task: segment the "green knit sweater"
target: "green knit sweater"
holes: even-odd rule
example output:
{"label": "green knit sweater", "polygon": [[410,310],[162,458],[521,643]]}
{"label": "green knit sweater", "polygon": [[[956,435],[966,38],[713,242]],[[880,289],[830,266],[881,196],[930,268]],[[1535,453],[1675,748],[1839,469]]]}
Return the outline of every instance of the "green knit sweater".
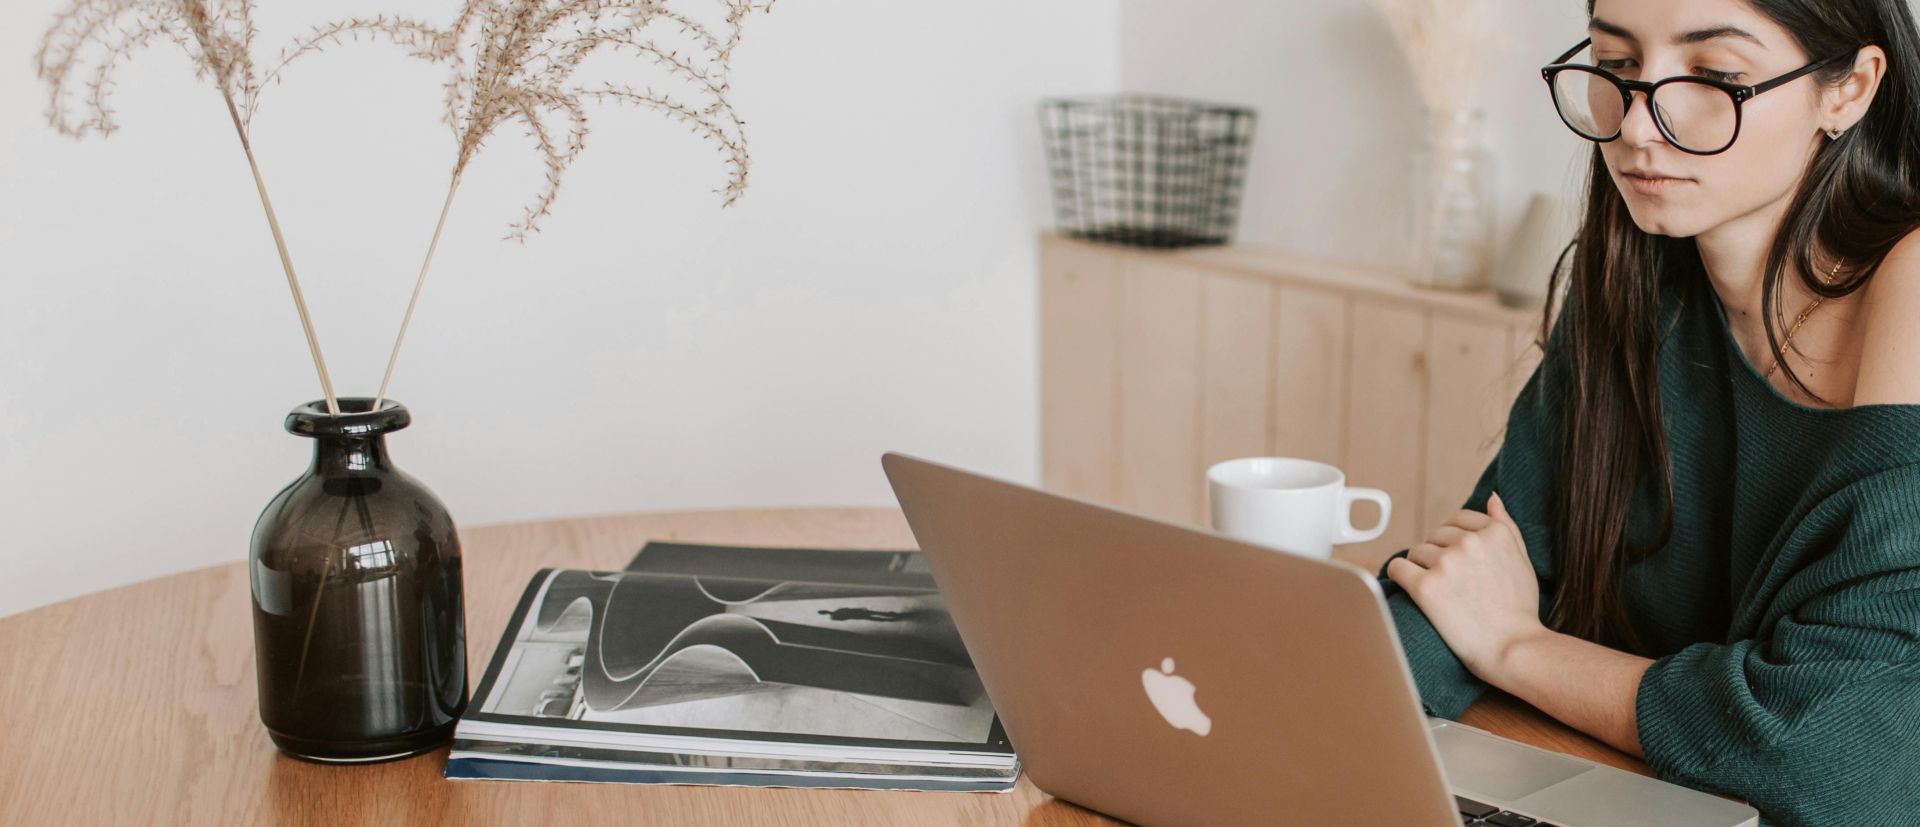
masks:
{"label": "green knit sweater", "polygon": [[[1779,392],[1743,357],[1717,295],[1702,277],[1670,283],[1662,297],[1661,391],[1675,494],[1674,531],[1665,546],[1627,569],[1620,588],[1635,629],[1658,655],[1638,686],[1634,710],[1646,762],[1659,777],[1686,786],[1740,796],[1762,812],[1764,825],[1920,824],[1920,405],[1879,404],[1829,410],[1802,405]],[[1545,356],[1510,409],[1505,440],[1462,507],[1485,513],[1489,493],[1498,490],[1522,533],[1540,584],[1543,622],[1556,579],[1549,511],[1565,373],[1558,322]],[[1489,686],[1465,669],[1412,599],[1383,573],[1378,573],[1427,714],[1456,720]],[[1656,481],[1643,478],[1632,499],[1626,532],[1637,545],[1653,539],[1660,514]]]}

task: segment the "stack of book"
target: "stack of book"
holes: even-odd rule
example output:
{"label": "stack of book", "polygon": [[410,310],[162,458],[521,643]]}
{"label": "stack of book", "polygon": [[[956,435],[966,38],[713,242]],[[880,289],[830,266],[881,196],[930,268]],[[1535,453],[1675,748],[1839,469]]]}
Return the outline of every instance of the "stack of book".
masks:
{"label": "stack of book", "polygon": [[919,552],[739,547],[649,542],[622,572],[543,569],[532,578],[457,731],[445,775],[457,779],[502,779],[973,791],[1008,791],[1017,779],[1019,764]]}

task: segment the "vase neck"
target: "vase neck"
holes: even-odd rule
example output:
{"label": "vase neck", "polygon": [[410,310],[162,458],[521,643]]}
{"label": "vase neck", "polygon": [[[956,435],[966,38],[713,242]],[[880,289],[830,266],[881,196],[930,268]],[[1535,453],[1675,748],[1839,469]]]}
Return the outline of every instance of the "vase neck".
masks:
{"label": "vase neck", "polygon": [[311,468],[314,473],[324,476],[386,472],[392,469],[382,433],[366,435],[316,437],[313,462]]}
{"label": "vase neck", "polygon": [[1462,107],[1442,110],[1428,110],[1429,125],[1434,139],[1445,144],[1463,144],[1480,141],[1485,121],[1485,111],[1477,107]]}

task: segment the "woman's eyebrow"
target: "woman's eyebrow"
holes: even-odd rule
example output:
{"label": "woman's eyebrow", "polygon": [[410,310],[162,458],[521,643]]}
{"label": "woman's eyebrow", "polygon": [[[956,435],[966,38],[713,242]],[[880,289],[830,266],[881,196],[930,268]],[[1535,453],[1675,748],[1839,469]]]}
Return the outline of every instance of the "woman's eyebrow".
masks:
{"label": "woman's eyebrow", "polygon": [[[1709,41],[1725,37],[1733,37],[1747,40],[1764,48],[1765,44],[1756,36],[1747,31],[1731,25],[1722,25],[1678,34],[1672,38],[1673,45],[1690,45]],[[1589,30],[1603,33],[1631,41],[1638,42],[1637,38],[1631,31],[1620,25],[1595,17],[1590,20]]]}

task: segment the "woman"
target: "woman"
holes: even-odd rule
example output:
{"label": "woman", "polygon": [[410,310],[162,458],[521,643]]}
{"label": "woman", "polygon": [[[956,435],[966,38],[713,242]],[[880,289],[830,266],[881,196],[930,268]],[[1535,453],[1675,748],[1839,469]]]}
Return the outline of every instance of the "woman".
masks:
{"label": "woman", "polygon": [[1774,824],[1920,824],[1920,237],[1920,38],[1905,0],[1589,0],[1591,40],[1566,55],[1544,70],[1563,121],[1594,144],[1585,219],[1575,240],[1562,312],[1543,314],[1544,359],[1511,408],[1505,442],[1459,513],[1381,567],[1382,582],[1428,714],[1455,719],[1491,684],[1646,762],[1662,779],[1746,798]]}

